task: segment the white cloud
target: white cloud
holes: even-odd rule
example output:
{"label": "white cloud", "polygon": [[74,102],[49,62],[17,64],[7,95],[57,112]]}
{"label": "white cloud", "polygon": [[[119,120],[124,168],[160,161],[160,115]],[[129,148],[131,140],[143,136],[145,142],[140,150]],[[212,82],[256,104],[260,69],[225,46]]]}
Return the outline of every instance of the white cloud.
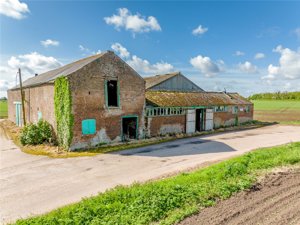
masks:
{"label": "white cloud", "polygon": [[156,18],[152,16],[150,16],[147,18],[139,14],[134,14],[134,15],[126,8],[120,8],[118,9],[118,13],[116,16],[115,14],[110,17],[106,17],[104,18],[105,22],[109,25],[114,25],[114,27],[118,30],[123,27],[125,30],[129,30],[133,32],[134,33],[138,33],[149,32],[153,30],[155,31],[159,31],[162,29],[161,28]]}
{"label": "white cloud", "polygon": [[45,56],[40,54],[36,52],[32,52],[32,53],[10,57],[5,64],[0,65],[1,82],[0,80],[1,87],[0,94],[2,96],[6,96],[6,90],[16,85],[16,79],[18,68],[21,68],[23,81],[30,77],[34,76],[35,73],[39,74],[57,68],[63,64],[53,57]]}
{"label": "white cloud", "polygon": [[25,3],[23,3],[18,0],[1,0],[0,3],[0,14],[16,19],[21,19],[25,18],[25,14],[30,12],[27,4]]}
{"label": "white cloud", "polygon": [[93,51],[88,48],[87,48],[82,45],[77,46],[80,48],[78,49],[84,53],[81,55],[85,56],[90,55],[100,54],[102,52],[101,50]]}
{"label": "white cloud", "polygon": [[44,47],[53,46],[59,46],[60,42],[59,44],[59,41],[48,39],[47,40],[41,41],[41,43]]}
{"label": "white cloud", "polygon": [[148,60],[142,59],[138,57],[135,55],[133,55],[131,59],[126,62],[137,71],[143,74],[161,74],[169,72],[173,70],[174,68],[171,64],[164,62],[158,62],[154,64],[150,64],[150,63]]}
{"label": "white cloud", "polygon": [[241,63],[239,64],[238,67],[241,72],[248,73],[256,73],[258,72],[257,67],[250,62],[249,61],[245,61],[247,62]]}
{"label": "white cloud", "polygon": [[209,77],[213,77],[211,76],[215,75],[221,71],[220,68],[217,63],[213,62],[209,57],[204,57],[200,55],[199,55],[195,57],[190,59],[190,62],[193,67],[197,69],[206,76]]}
{"label": "white cloud", "polygon": [[114,43],[111,47],[116,53],[120,55],[120,57],[124,58],[128,58],[130,55],[130,54],[126,48],[124,47],[119,43]]}
{"label": "white cloud", "polygon": [[208,30],[209,29],[201,26],[203,25],[200,25],[192,31],[192,34],[196,36],[198,35],[199,36],[207,32]]}
{"label": "white cloud", "polygon": [[42,55],[36,52],[31,52],[33,53],[22,55],[17,56],[13,56],[8,60],[7,65],[12,69],[18,70],[16,69],[20,68],[24,71],[29,72],[27,73],[33,75],[36,73],[46,72],[47,71],[58,67],[62,65],[58,60],[53,57],[50,56],[50,57]]}
{"label": "white cloud", "polygon": [[269,74],[265,76],[260,77],[263,79],[261,80],[265,80],[269,82],[273,80],[275,80],[275,78],[276,78],[274,74]]}
{"label": "white cloud", "polygon": [[298,38],[300,41],[300,27],[298,28],[296,28],[293,32],[294,34],[295,32],[295,34]]}
{"label": "white cloud", "polygon": [[268,67],[268,74],[273,76],[274,77],[280,75],[288,79],[299,79],[300,77],[300,50],[296,51],[294,51],[288,48],[284,48],[280,45],[279,45],[272,51],[279,53],[280,55],[279,61],[279,65],[274,67],[271,63]]}
{"label": "white cloud", "polygon": [[256,53],[254,57],[256,59],[260,59],[265,58],[265,54],[263,53]]}
{"label": "white cloud", "polygon": [[174,67],[170,64],[166,62],[161,61],[154,64],[152,64],[147,60],[137,57],[139,56],[133,55],[130,58],[130,53],[125,47],[118,43],[114,43],[111,47],[121,57],[126,60],[127,63],[135,70],[143,75],[147,75],[160,74],[167,73],[173,71]]}
{"label": "white cloud", "polygon": [[279,67],[273,66],[271,63],[268,67],[268,74],[271,75],[275,76],[279,74]]}
{"label": "white cloud", "polygon": [[9,86],[9,82],[5,80],[0,80],[0,92],[3,92],[8,90]]}
{"label": "white cloud", "polygon": [[237,51],[233,54],[236,56],[241,56],[245,55],[245,53],[241,51]]}

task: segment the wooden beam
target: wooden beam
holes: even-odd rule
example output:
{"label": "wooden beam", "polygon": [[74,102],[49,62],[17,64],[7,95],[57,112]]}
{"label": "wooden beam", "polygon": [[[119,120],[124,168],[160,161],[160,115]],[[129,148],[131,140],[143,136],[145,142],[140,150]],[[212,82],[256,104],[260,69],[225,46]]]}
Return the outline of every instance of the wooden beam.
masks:
{"label": "wooden beam", "polygon": [[25,101],[23,89],[22,84],[22,79],[21,70],[20,67],[18,72],[19,74],[20,87],[21,95],[22,111],[23,119],[23,123],[24,127],[26,125],[25,110]]}

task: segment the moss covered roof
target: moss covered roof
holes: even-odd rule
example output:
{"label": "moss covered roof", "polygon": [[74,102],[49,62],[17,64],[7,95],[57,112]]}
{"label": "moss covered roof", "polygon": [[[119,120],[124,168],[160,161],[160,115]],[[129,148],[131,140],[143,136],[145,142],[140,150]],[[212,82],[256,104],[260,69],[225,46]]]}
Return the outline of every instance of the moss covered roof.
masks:
{"label": "moss covered roof", "polygon": [[158,91],[146,90],[146,99],[148,103],[158,106],[163,107],[181,107],[204,106],[227,105],[236,105],[253,104],[245,98],[241,96],[237,93],[211,92],[186,92],[164,91]]}

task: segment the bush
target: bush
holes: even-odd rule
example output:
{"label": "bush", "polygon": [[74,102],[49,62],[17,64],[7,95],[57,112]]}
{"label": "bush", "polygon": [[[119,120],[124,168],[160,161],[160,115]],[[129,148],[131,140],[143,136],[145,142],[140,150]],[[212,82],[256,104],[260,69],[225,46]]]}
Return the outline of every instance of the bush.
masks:
{"label": "bush", "polygon": [[53,142],[54,138],[53,137],[53,131],[51,126],[47,121],[41,120],[36,124],[31,124],[27,125],[23,128],[21,132],[20,139],[22,145],[34,145],[41,144],[46,142],[50,143]]}

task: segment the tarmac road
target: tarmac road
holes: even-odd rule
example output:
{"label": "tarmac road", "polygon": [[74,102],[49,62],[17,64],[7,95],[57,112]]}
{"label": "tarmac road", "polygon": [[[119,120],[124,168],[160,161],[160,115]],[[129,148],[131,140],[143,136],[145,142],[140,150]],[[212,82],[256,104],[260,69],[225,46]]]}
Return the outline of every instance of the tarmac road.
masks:
{"label": "tarmac road", "polygon": [[87,197],[104,191],[117,185],[128,185],[136,181],[141,182],[165,176],[198,167],[209,162],[220,160],[235,156],[260,147],[268,147],[296,141],[300,141],[300,126],[289,126],[275,125],[256,129],[230,132],[178,140],[166,143],[113,153],[87,157],[60,159],[54,159],[43,156],[28,155],[22,152],[9,140],[0,132],[0,200],[0,223],[12,222],[19,218],[43,213],[64,205],[78,201],[83,197]]}

